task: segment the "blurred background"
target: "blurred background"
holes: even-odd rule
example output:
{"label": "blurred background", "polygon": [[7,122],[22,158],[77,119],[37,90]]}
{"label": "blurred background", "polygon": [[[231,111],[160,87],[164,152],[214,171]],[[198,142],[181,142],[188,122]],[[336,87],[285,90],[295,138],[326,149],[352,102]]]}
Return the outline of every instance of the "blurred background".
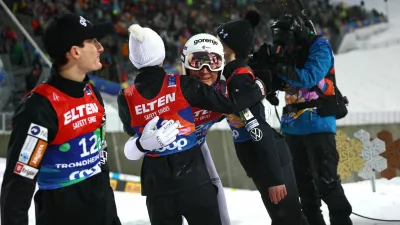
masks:
{"label": "blurred background", "polygon": [[[123,224],[149,224],[143,198],[137,194],[140,190],[140,170],[141,162],[128,162],[123,153],[123,148],[128,136],[124,134],[118,116],[116,98],[118,91],[132,83],[135,78],[136,72],[128,57],[128,34],[127,29],[133,22],[156,30],[164,40],[167,54],[163,65],[168,73],[181,73],[180,53],[186,41],[193,35],[204,32],[214,34],[217,26],[221,23],[242,18],[248,10],[254,9],[261,13],[261,22],[256,31],[255,49],[263,43],[271,43],[271,34],[269,26],[282,13],[301,14],[296,0],[90,0],[0,0],[0,155],[3,171],[11,125],[12,115],[22,96],[32,89],[49,75],[50,63],[44,51],[41,36],[48,19],[55,15],[69,12],[73,12],[84,16],[93,23],[102,22],[114,23],[114,32],[100,41],[106,50],[101,56],[102,70],[89,74],[92,83],[99,88],[105,101],[107,116],[107,140],[109,148],[109,157],[111,184],[116,192],[130,192],[129,197],[116,194],[119,209],[129,207],[141,213],[136,217],[122,209]],[[400,206],[400,181],[398,177],[400,166],[400,107],[399,100],[400,66],[398,62],[400,47],[400,0],[302,0],[306,9],[306,13],[313,22],[318,33],[329,39],[335,54],[335,63],[337,79],[341,92],[349,98],[349,115],[338,121],[338,150],[342,158],[339,172],[345,184],[346,193],[351,193],[349,198],[355,209],[362,209],[364,214],[381,217],[396,216]],[[257,193],[243,191],[238,189],[255,190],[252,182],[245,174],[236,157],[232,142],[232,134],[225,120],[213,127],[207,138],[215,163],[228,195],[229,210],[234,213],[233,220],[235,224],[268,224],[269,218]],[[387,146],[380,149],[372,147],[371,158],[383,157],[388,165],[380,170],[373,166],[367,168],[368,161],[351,142],[354,138],[354,133],[361,130],[367,132],[372,140],[378,138]],[[378,179],[375,192],[372,191],[369,179],[362,178],[358,174],[361,169],[371,169],[371,178]],[[268,105],[272,112],[268,122],[279,131],[279,122],[272,106]],[[251,211],[238,207],[246,199],[257,209]],[[377,203],[376,207],[371,206],[365,202],[365,196]],[[283,106],[283,94],[279,94],[282,103],[276,108],[279,115]],[[376,224],[365,220],[358,220],[357,224]],[[388,192],[398,197],[382,197]],[[357,165],[357,158],[363,160],[363,166]],[[381,212],[375,208],[384,208]]]}

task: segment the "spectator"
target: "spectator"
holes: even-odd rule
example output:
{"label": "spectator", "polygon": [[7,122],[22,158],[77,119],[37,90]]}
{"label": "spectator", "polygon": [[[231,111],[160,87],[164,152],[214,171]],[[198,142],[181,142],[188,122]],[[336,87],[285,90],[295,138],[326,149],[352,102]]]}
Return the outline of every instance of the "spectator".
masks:
{"label": "spectator", "polygon": [[35,57],[34,61],[33,62],[33,67],[29,74],[25,77],[26,85],[26,92],[28,92],[32,90],[36,87],[37,84],[39,79],[42,72],[42,66],[39,57]]}
{"label": "spectator", "polygon": [[[299,14],[298,4],[282,3],[282,0],[270,0],[266,1],[252,0],[204,0],[200,1],[176,0],[163,1],[151,0],[142,1],[138,0],[125,1],[111,0],[96,1],[90,0],[29,1],[11,0],[6,2],[15,13],[21,13],[32,16],[31,25],[34,35],[42,36],[42,31],[48,19],[53,15],[64,12],[73,12],[85,16],[93,22],[113,22],[115,26],[114,43],[110,43],[110,47],[118,50],[109,54],[111,54],[113,68],[105,68],[95,74],[106,74],[105,76],[115,81],[122,80],[122,74],[129,75],[127,80],[132,80],[132,68],[126,68],[125,63],[128,59],[126,42],[127,38],[127,24],[137,23],[155,29],[164,40],[167,52],[167,58],[172,68],[180,65],[179,57],[186,40],[193,35],[204,32],[209,33],[214,33],[216,28],[220,23],[241,18],[247,10],[254,9],[263,12],[261,25],[256,29],[256,47],[262,43],[271,41],[271,34],[268,28],[271,21],[284,13]],[[309,18],[313,21],[318,33],[328,38],[339,37],[340,27],[355,20],[360,21],[372,16],[381,17],[379,13],[375,11],[371,13],[365,11],[362,5],[353,6],[351,9],[342,3],[336,6],[331,5],[328,0],[303,0],[306,7]],[[23,61],[19,45],[14,46],[16,35],[9,26],[3,30],[0,42],[0,53],[12,50],[14,55],[13,60],[17,64]],[[117,74],[110,75],[116,71]],[[177,67],[175,71],[181,69]]]}

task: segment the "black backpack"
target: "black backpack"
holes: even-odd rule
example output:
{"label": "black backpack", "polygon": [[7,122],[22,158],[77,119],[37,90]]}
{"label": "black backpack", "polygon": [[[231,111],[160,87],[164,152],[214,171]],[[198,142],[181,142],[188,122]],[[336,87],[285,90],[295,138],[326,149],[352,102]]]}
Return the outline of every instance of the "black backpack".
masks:
{"label": "black backpack", "polygon": [[318,94],[319,98],[319,104],[317,104],[317,114],[321,116],[322,117],[331,116],[335,116],[337,120],[340,119],[344,118],[348,113],[348,111],[347,107],[349,103],[347,96],[343,96],[338,87],[336,81],[335,76],[335,72],[334,68],[332,68],[324,79],[328,79],[332,81],[332,83],[334,86],[334,95],[325,95],[322,91],[317,85],[310,89]]}

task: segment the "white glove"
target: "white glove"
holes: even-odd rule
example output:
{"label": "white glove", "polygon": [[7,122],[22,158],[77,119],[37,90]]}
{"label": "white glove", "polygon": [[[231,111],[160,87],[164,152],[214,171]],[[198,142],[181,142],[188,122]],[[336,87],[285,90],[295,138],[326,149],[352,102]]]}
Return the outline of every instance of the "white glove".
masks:
{"label": "white glove", "polygon": [[[157,149],[170,144],[175,140],[176,140],[176,136],[179,132],[178,128],[178,124],[171,120],[167,121],[163,121],[162,128],[156,129],[156,125],[160,117],[155,117],[147,123],[143,131],[141,138],[136,135],[128,140],[125,145],[124,152],[126,157],[130,160],[138,160],[142,158],[146,153],[146,151]],[[137,144],[137,140],[141,146],[145,151],[139,149]]]}
{"label": "white glove", "polygon": [[139,140],[141,146],[146,150],[153,150],[161,148],[167,146],[176,140],[176,136],[177,136],[179,132],[178,127],[179,125],[172,120],[163,121],[161,128],[157,129],[157,123],[160,117],[156,116],[146,124]]}

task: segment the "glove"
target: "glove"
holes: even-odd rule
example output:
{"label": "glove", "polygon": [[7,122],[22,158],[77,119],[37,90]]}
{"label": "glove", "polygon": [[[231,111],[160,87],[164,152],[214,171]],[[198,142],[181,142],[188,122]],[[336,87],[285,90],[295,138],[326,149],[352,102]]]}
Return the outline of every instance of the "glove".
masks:
{"label": "glove", "polygon": [[141,137],[136,141],[141,145],[138,146],[139,150],[141,146],[143,150],[148,151],[161,148],[167,146],[177,139],[175,138],[179,132],[178,127],[179,125],[172,120],[163,121],[161,128],[157,129],[157,124],[159,120],[159,116],[156,116],[146,124],[142,133]]}
{"label": "glove", "polygon": [[179,132],[178,128],[178,124],[173,122],[172,120],[167,121],[163,121],[162,127],[156,130],[157,123],[159,120],[158,116],[148,122],[145,127],[142,134],[141,139],[136,135],[132,137],[125,143],[124,152],[125,156],[130,160],[138,160],[142,158],[145,154],[151,150],[161,148],[161,146],[166,146],[173,142],[176,138],[176,136]]}
{"label": "glove", "polygon": [[301,80],[299,76],[296,71],[294,66],[289,65],[281,63],[278,63],[276,68],[277,76],[283,80],[285,81],[290,80],[294,81],[301,82]]}
{"label": "glove", "polygon": [[275,92],[271,92],[273,93],[269,93],[266,97],[266,98],[270,104],[274,106],[278,106],[279,105],[279,101],[278,97],[277,97]]}

